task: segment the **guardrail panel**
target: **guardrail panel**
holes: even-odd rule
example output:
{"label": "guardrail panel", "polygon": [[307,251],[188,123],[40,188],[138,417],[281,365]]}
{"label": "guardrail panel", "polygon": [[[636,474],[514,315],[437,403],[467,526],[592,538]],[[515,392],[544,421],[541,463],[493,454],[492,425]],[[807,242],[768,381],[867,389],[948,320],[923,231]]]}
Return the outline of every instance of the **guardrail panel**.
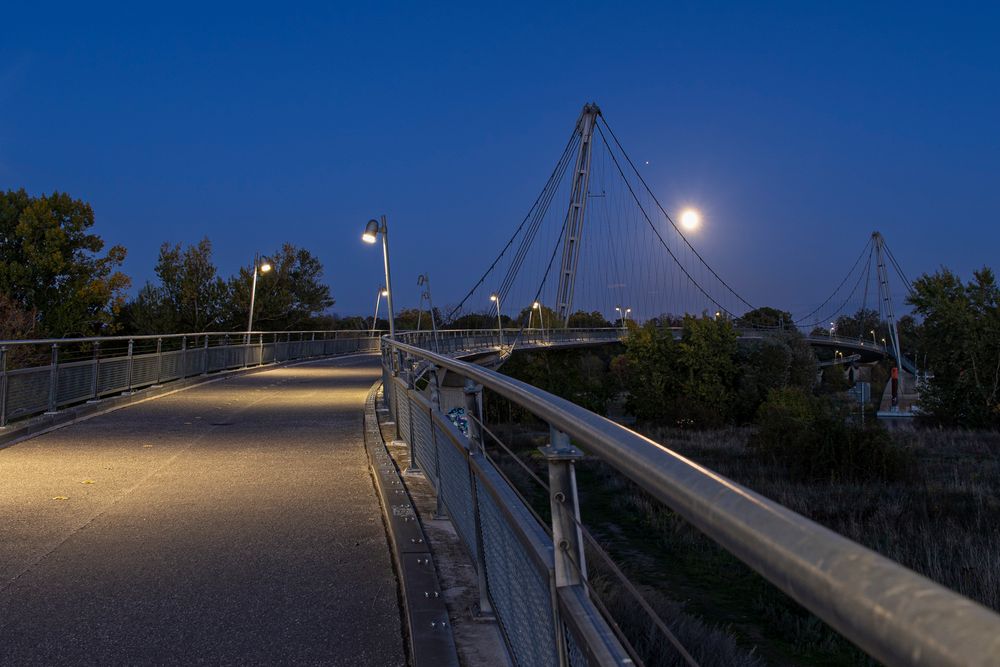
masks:
{"label": "guardrail panel", "polygon": [[399,438],[408,443],[411,442],[410,421],[410,403],[408,399],[407,389],[404,383],[400,379],[394,380],[395,394],[398,400],[398,412],[397,431]]}
{"label": "guardrail panel", "polygon": [[504,631],[518,667],[549,667],[558,664],[550,573],[540,569],[536,562],[537,554],[531,554],[519,532],[537,528],[537,523],[513,492],[499,486],[507,484],[498,476],[485,484],[483,477],[477,476],[476,481],[488,591],[496,615]]}
{"label": "guardrail panel", "polygon": [[60,365],[58,371],[57,405],[61,406],[91,398],[93,394],[93,385],[94,363],[91,359],[87,361],[77,362]]}
{"label": "guardrail panel", "polygon": [[434,474],[434,448],[430,417],[430,403],[415,391],[410,391],[410,412],[413,425],[413,441],[411,449],[412,454],[419,468],[423,470],[431,483],[436,487],[436,482],[433,478]]}
{"label": "guardrail panel", "polygon": [[[468,460],[468,445],[463,436],[455,430],[453,426],[446,427],[435,421],[434,426],[440,473],[438,492],[453,522],[457,532],[473,561],[477,562],[478,554],[473,505],[472,483]],[[435,415],[435,420],[440,419],[439,415]]]}
{"label": "guardrail panel", "polygon": [[100,362],[98,382],[98,391],[99,395],[103,395],[125,391],[128,387],[127,377],[128,373],[128,359],[124,357],[119,357],[112,359],[102,359]]}
{"label": "guardrail panel", "polygon": [[7,418],[9,419],[46,410],[48,406],[50,367],[40,367],[39,368],[23,369],[8,371],[7,400]]}

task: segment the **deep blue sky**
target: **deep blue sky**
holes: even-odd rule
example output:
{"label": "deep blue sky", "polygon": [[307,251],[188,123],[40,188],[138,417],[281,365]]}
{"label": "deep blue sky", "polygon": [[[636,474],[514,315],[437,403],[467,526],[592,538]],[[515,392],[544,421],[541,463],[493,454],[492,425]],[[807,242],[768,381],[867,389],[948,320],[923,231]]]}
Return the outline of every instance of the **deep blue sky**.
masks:
{"label": "deep blue sky", "polygon": [[323,3],[306,9],[273,2],[261,7],[132,3],[113,8],[7,5],[0,37],[0,189],[24,187],[34,194],[60,189],[93,203],[101,236],[130,250],[126,270],[138,285],[148,279],[161,241],[193,242],[208,234],[223,274],[286,241],[309,248],[322,259],[341,314],[369,311],[381,271],[379,253],[358,240],[365,220],[384,211],[390,216],[396,289],[401,305],[416,303],[416,274],[430,271],[438,304],[456,301],[518,223],[546,179],[584,102],[596,100],[634,157],[650,163],[644,174],[668,209],[695,202],[706,212],[705,226],[692,240],[714,266],[753,300],[798,310],[822,300],[847,269],[873,229],[880,229],[911,276],[946,265],[963,273],[996,262],[1000,236],[1000,15],[995,8],[949,3],[651,3],[604,3],[536,5]]}

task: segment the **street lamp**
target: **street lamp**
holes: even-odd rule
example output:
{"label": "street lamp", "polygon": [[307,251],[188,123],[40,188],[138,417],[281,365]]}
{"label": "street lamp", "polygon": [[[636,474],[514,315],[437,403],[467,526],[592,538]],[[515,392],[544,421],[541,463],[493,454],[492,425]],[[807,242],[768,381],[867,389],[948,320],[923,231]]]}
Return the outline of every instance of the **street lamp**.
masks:
{"label": "street lamp", "polygon": [[393,290],[391,284],[388,244],[388,239],[387,220],[385,215],[381,215],[380,220],[371,219],[366,225],[362,238],[364,242],[371,244],[375,243],[380,233],[382,237],[385,276],[386,280],[385,284],[387,301],[387,305],[389,313],[389,322],[390,338],[394,339],[395,329],[394,323]]}
{"label": "street lamp", "polygon": [[834,335],[835,328],[835,324],[834,322],[830,322],[830,327],[829,334],[831,338],[832,339]]}
{"label": "street lamp", "polygon": [[873,340],[873,345],[877,347],[877,344],[875,330],[871,330],[870,332],[872,336]]}
{"label": "street lamp", "polygon": [[503,346],[503,337],[500,304],[500,299],[497,293],[492,293],[490,296],[490,300],[496,304],[497,317],[498,323],[498,333],[499,345],[502,350]]}
{"label": "street lamp", "polygon": [[[540,326],[543,336],[545,331],[543,312],[540,302],[534,301],[532,305],[532,312],[537,309],[539,313]],[[530,323],[530,315],[529,317],[529,325]]]}
{"label": "street lamp", "polygon": [[428,302],[429,311],[432,324],[433,335],[435,346],[435,352],[439,351],[438,335],[431,296],[431,291],[429,277],[427,274],[422,274],[418,276],[417,287],[426,286],[425,292],[421,295],[421,299],[426,298]]}
{"label": "street lamp", "polygon": [[628,314],[631,312],[631,308],[626,308],[623,310],[620,306],[616,306],[615,309],[619,314],[619,318],[621,322],[621,327],[623,331],[627,331],[627,324]]}
{"label": "street lamp", "polygon": [[251,295],[246,339],[248,344],[252,329],[255,300],[255,296],[258,274],[263,274],[269,272],[272,267],[270,263],[266,261],[262,262],[260,260],[259,254],[255,253],[253,265],[253,273]]}
{"label": "street lamp", "polygon": [[377,317],[379,309],[380,301],[381,297],[388,297],[388,290],[384,287],[377,289],[376,304],[373,317],[373,322],[371,331],[371,335],[374,336],[377,326]]}

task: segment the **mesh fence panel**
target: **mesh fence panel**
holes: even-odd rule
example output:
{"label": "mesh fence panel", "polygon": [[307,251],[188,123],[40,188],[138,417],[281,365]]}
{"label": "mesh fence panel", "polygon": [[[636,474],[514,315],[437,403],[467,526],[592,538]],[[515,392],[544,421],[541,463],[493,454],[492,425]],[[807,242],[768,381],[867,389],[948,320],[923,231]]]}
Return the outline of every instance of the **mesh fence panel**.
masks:
{"label": "mesh fence panel", "polygon": [[[556,649],[551,592],[548,573],[540,570],[491,494],[477,483],[487,584],[496,615],[504,631],[518,667],[546,667],[558,664]],[[512,492],[506,502],[521,503]],[[531,520],[527,510],[522,511]]]}
{"label": "mesh fence panel", "polygon": [[114,393],[123,391],[127,389],[128,358],[117,358],[119,359],[103,360],[100,363],[99,374],[99,393],[102,395],[109,393]]}
{"label": "mesh fence panel", "polygon": [[399,381],[394,381],[396,396],[398,403],[398,415],[397,432],[400,438],[409,444],[411,442],[410,423],[410,404],[405,386]]}
{"label": "mesh fence panel", "polygon": [[92,397],[93,391],[93,379],[94,367],[92,361],[65,365],[59,367],[58,374],[57,401],[58,405],[64,405],[80,401]]}
{"label": "mesh fence panel", "polygon": [[131,384],[133,388],[145,386],[156,382],[159,369],[159,360],[155,354],[149,355],[140,355],[133,357],[133,362]]}
{"label": "mesh fence panel", "polygon": [[475,561],[477,557],[477,546],[473,508],[472,488],[468,463],[464,451],[460,451],[459,447],[465,448],[465,443],[459,443],[439,424],[435,423],[434,428],[440,471],[440,475],[438,491],[460,537]]}
{"label": "mesh fence panel", "polygon": [[415,397],[411,397],[411,416],[413,424],[413,444],[411,451],[418,465],[430,479],[434,473],[434,451],[429,410],[430,406]]}
{"label": "mesh fence panel", "polygon": [[8,374],[7,398],[7,418],[13,418],[21,415],[44,411],[48,407],[49,375],[48,367],[26,371],[13,371]]}
{"label": "mesh fence panel", "polygon": [[161,361],[161,368],[160,377],[161,381],[166,381],[176,379],[183,376],[183,351],[172,351],[163,353]]}

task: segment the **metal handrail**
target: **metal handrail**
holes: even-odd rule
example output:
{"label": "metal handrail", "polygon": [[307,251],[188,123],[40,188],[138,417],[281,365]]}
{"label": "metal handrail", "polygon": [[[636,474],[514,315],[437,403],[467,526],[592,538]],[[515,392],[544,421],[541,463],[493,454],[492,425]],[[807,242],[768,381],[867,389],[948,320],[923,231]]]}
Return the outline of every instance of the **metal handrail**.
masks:
{"label": "metal handrail", "polygon": [[491,370],[383,336],[383,345],[463,376],[524,407],[624,474],[876,659],[891,665],[1000,665],[1000,617],[992,611],[676,453],[654,441],[557,396]]}
{"label": "metal handrail", "polygon": [[[371,329],[363,330],[305,330],[283,331],[251,331],[221,332],[215,331],[191,333],[126,335],[30,339],[0,340],[0,346],[44,344],[66,344],[103,342],[123,342],[145,340],[172,339],[210,337],[221,337],[254,336],[322,334],[329,336],[351,338],[372,337]],[[376,330],[375,333],[380,336],[384,334],[384,330]]]}

